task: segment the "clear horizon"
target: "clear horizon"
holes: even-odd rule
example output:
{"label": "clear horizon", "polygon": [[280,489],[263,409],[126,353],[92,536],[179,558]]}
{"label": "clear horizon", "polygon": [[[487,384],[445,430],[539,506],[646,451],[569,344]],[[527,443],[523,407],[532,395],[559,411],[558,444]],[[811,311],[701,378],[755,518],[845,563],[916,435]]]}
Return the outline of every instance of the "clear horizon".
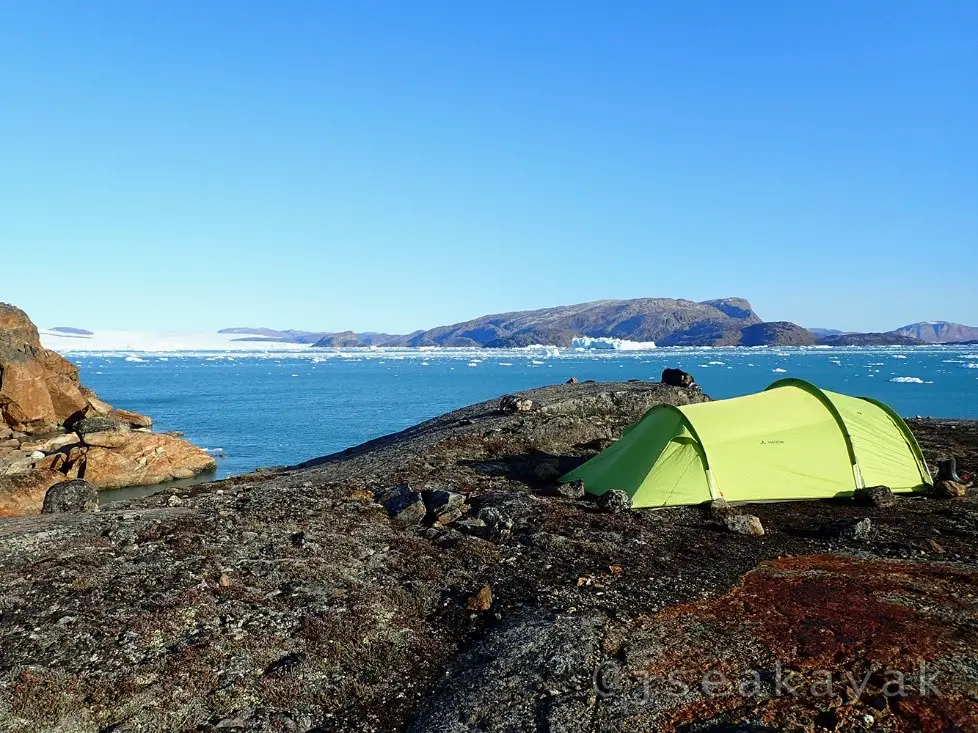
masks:
{"label": "clear horizon", "polygon": [[978,325],[973,273],[978,272],[978,56],[974,52],[978,6],[964,2],[825,2],[815,6],[706,2],[694,7],[624,3],[611,10],[578,3],[363,5],[234,2],[142,4],[102,0],[88,4],[46,1],[0,6],[0,36],[7,55],[0,78],[5,110],[0,117],[0,240],[6,272],[0,298],[24,309],[38,325],[140,331],[211,331],[231,327],[405,333],[497,313],[608,299],[745,297],[763,319],[851,331],[884,331],[928,319]]}

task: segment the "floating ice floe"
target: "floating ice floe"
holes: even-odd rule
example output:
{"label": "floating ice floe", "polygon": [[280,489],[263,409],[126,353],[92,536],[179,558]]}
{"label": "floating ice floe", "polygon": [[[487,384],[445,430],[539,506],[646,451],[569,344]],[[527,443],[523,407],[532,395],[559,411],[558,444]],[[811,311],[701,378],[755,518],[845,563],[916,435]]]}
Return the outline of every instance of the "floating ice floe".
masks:
{"label": "floating ice floe", "polygon": [[892,378],[888,381],[899,383],[908,383],[923,384],[924,380],[918,377],[912,376],[901,376]]}
{"label": "floating ice floe", "polygon": [[772,371],[775,373],[786,373],[787,371],[786,369],[782,368],[774,368]]}
{"label": "floating ice floe", "polygon": [[639,342],[613,338],[603,337],[576,337],[572,339],[571,348],[577,350],[612,350],[635,351],[647,350],[656,348],[655,342]]}

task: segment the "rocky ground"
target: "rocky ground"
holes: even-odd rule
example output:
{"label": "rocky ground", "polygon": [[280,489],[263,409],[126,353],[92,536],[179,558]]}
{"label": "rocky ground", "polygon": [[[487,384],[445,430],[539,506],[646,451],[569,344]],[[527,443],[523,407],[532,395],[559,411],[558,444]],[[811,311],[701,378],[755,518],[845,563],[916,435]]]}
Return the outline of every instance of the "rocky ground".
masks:
{"label": "rocky ground", "polygon": [[0,517],[40,512],[46,490],[56,483],[82,477],[101,488],[154,484],[193,477],[216,468],[215,458],[176,435],[151,433],[152,419],[131,411],[114,408],[80,383],[77,368],[57,353],[41,347],[37,329],[23,311],[0,302]]}
{"label": "rocky ground", "polygon": [[[697,390],[643,383],[581,384],[535,389],[501,408],[499,400],[472,406],[351,450],[297,467],[173,490],[90,514],[56,514],[0,519],[0,730],[20,731],[272,730],[457,732],[466,731],[965,731],[978,729],[978,508],[973,496],[947,500],[908,496],[887,507],[865,507],[846,501],[751,505],[767,531],[761,538],[731,533],[700,507],[606,514],[593,501],[555,495],[555,477],[599,451],[652,404],[703,400]],[[969,421],[913,421],[929,461],[956,454],[966,470],[978,467],[978,427]],[[425,491],[423,504],[398,484]]]}

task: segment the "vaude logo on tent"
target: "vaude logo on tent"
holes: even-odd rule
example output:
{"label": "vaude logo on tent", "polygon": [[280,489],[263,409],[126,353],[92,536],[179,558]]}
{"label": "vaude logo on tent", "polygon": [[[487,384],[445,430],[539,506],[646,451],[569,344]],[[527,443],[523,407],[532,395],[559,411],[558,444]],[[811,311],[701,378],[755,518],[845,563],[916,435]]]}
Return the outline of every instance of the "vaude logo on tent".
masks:
{"label": "vaude logo on tent", "polygon": [[785,440],[760,440],[761,445],[781,445],[785,444]]}

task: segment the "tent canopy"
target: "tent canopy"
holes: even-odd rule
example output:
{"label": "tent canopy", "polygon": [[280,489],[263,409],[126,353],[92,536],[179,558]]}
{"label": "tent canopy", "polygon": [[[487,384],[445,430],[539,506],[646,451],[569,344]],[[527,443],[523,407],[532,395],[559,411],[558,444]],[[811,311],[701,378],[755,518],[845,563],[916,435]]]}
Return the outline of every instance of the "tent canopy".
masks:
{"label": "tent canopy", "polygon": [[660,405],[652,408],[637,422],[626,429],[620,440],[561,479],[566,482],[581,479],[589,493],[600,495],[613,488],[626,491],[637,508],[695,504],[721,497],[729,501],[763,501],[825,498],[851,495],[857,487],[885,485],[898,492],[918,491],[932,482],[919,447],[905,422],[891,408],[873,399],[852,397],[824,390],[800,379],[782,379],[771,385],[766,391],[742,397],[682,406]]}

